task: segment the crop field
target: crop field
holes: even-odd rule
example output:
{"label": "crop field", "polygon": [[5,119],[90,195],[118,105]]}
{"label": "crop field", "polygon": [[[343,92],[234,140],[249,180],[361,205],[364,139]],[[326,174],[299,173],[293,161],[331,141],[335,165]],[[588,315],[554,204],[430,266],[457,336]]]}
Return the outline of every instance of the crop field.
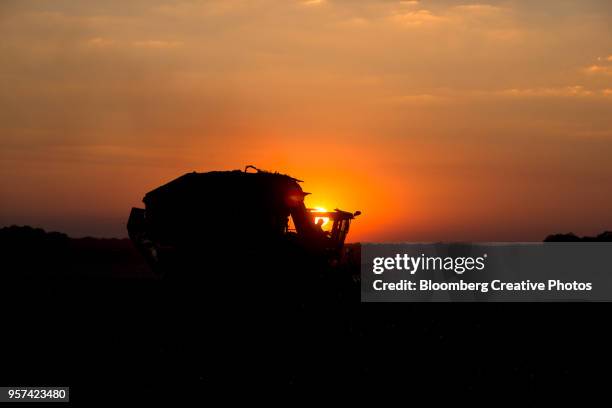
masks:
{"label": "crop field", "polygon": [[[556,305],[460,304],[360,304],[358,274],[359,245],[348,246],[351,259],[341,264],[330,277],[324,270],[272,285],[282,296],[269,295],[264,284],[247,287],[257,292],[228,290],[218,293],[206,287],[206,278],[197,285],[171,284],[152,275],[127,240],[77,240],[32,231],[3,229],[0,236],[4,250],[0,296],[5,325],[1,343],[4,372],[11,376],[0,380],[28,384],[72,384],[71,399],[94,392],[96,382],[115,386],[116,393],[125,393],[128,387],[155,393],[176,390],[189,383],[191,391],[219,384],[299,384],[328,383],[346,386],[371,383],[412,384],[430,388],[442,382],[455,393],[495,389],[514,384],[520,391],[569,383],[583,374],[582,366],[593,357],[588,348],[581,348],[581,355],[569,353],[570,347],[582,347],[585,334],[603,346],[610,334],[597,320],[602,316],[588,313],[589,305]],[[249,282],[265,279],[265,271],[251,270]]]}

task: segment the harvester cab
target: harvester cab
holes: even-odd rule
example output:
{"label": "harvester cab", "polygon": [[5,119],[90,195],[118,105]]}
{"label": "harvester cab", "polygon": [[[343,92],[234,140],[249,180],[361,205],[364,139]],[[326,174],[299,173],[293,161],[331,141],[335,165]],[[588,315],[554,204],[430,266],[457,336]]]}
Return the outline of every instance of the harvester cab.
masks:
{"label": "harvester cab", "polygon": [[358,211],[353,213],[336,209],[333,211],[329,211],[319,208],[307,208],[309,218],[317,230],[321,232],[328,243],[328,251],[337,254],[341,251],[348,233],[351,221],[362,212]]}

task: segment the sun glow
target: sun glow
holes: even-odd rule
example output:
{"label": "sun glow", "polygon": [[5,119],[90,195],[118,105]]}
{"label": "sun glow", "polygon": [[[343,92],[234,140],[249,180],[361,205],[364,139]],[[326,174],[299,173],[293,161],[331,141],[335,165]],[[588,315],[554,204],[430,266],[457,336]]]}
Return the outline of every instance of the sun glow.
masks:
{"label": "sun glow", "polygon": [[[315,216],[314,221],[316,225],[321,219],[322,221],[321,227],[325,227],[329,222],[330,221],[329,217],[319,217]],[[320,207],[316,207],[311,210],[314,213],[324,213],[328,212],[326,208]]]}

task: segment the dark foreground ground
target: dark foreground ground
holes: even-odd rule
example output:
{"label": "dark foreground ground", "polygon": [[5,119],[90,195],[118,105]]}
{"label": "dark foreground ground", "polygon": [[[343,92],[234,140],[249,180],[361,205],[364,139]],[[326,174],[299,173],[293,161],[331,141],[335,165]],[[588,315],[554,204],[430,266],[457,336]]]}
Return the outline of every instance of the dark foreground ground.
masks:
{"label": "dark foreground ground", "polygon": [[[439,396],[478,399],[491,392],[520,401],[522,406],[535,406],[552,394],[569,392],[586,383],[594,387],[607,383],[611,357],[610,304],[360,304],[358,285],[351,280],[358,272],[358,262],[341,268],[336,277],[321,277],[304,293],[298,288],[300,280],[288,280],[283,293],[270,294],[265,283],[266,270],[250,270],[230,280],[205,279],[197,285],[171,285],[152,276],[128,240],[72,240],[60,234],[50,235],[34,229],[0,229],[1,254],[0,307],[2,314],[0,385],[69,385],[74,403],[126,397],[130,399],[185,396],[204,397],[203,390],[225,384],[239,390],[252,385],[273,386],[279,384],[330,385],[353,396],[378,384],[397,396],[435,398]],[[272,288],[283,288],[283,279],[276,276]]]}

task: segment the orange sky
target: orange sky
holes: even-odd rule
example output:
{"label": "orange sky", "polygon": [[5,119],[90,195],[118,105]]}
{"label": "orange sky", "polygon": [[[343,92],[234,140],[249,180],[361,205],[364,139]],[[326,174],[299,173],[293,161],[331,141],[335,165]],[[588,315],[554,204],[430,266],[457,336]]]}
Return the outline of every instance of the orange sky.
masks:
{"label": "orange sky", "polygon": [[186,172],[242,168],[247,164],[287,173],[304,180],[303,189],[312,193],[307,204],[363,212],[354,225],[348,240],[374,241],[389,240],[539,240],[552,231],[591,234],[612,228],[612,38],[612,3],[606,0],[482,1],[330,1],[90,1],[2,1],[0,16],[0,225],[27,224],[63,231],[75,236],[127,236],[124,225],[131,206],[136,206],[147,191]]}

